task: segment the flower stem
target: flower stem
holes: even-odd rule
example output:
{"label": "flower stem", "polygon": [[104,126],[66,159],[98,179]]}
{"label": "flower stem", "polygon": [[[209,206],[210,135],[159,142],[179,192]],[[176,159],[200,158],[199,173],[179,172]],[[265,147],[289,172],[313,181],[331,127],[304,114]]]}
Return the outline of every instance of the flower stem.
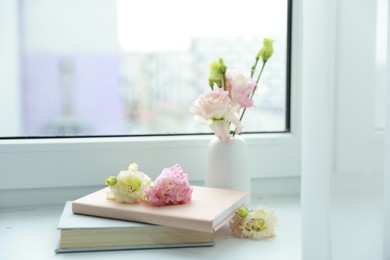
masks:
{"label": "flower stem", "polygon": [[251,71],[251,76],[252,78],[254,74],[257,67],[258,61],[260,59],[256,58],[255,64],[252,66]]}
{"label": "flower stem", "polygon": [[[256,82],[255,88],[253,90],[250,96],[251,101],[252,100],[255,92],[258,86],[259,81],[266,64],[266,60],[265,62],[263,62],[262,66],[257,79]],[[241,122],[246,111],[246,108],[244,108],[239,119],[240,123]],[[251,78],[253,76],[254,72],[254,70],[252,70],[251,74]],[[237,129],[237,127],[233,134],[233,138],[234,137]],[[256,62],[254,66],[255,69],[257,65],[257,59]]]}
{"label": "flower stem", "polygon": [[[257,79],[256,81],[256,85],[252,92],[251,97],[250,95],[250,99],[252,99],[256,90],[258,86],[258,83],[262,74],[263,71],[266,64],[266,62],[263,62],[263,64]],[[241,118],[242,120],[242,117]]]}

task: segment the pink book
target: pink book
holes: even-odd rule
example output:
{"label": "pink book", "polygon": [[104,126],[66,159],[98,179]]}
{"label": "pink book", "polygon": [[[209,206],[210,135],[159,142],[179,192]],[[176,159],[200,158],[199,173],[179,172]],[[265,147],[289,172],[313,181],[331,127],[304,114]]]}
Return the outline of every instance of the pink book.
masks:
{"label": "pink book", "polygon": [[72,206],[73,213],[116,219],[148,223],[152,224],[183,228],[212,233],[216,231],[234,216],[236,210],[246,202],[248,193],[239,191],[213,188],[197,186],[193,186],[192,200],[188,204],[157,207],[148,205],[144,203],[132,204],[125,204],[106,199],[106,194],[109,188],[105,188],[73,201]]}

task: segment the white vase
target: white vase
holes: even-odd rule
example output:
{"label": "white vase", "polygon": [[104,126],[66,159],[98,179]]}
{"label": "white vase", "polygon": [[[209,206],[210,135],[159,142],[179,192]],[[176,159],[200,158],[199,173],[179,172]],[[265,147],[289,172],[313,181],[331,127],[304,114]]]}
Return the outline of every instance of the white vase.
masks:
{"label": "white vase", "polygon": [[251,184],[248,166],[247,143],[240,135],[237,135],[228,142],[224,142],[215,135],[209,143],[208,150],[205,182],[205,186],[218,188],[222,188],[249,192],[249,198],[250,196],[250,192]]}

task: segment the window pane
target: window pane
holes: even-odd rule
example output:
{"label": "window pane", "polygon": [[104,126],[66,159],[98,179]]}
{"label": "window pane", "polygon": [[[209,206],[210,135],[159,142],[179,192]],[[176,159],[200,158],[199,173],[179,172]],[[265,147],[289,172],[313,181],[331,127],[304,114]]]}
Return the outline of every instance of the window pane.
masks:
{"label": "window pane", "polygon": [[284,131],[288,128],[286,124],[288,41],[287,36],[288,0],[243,0],[239,2],[232,0],[201,0],[193,1],[171,0],[144,0],[140,1],[114,0],[14,0],[21,5],[15,9],[15,20],[19,34],[15,39],[20,46],[16,54],[7,56],[9,60],[18,59],[19,65],[14,73],[20,77],[12,87],[19,87],[10,100],[17,111],[9,111],[8,115],[16,119],[18,127],[3,125],[4,129],[13,127],[14,131],[2,131],[4,136],[103,135],[189,133],[209,132],[208,128],[195,122],[188,110],[192,102],[202,93],[208,89],[208,65],[219,57],[223,57],[228,68],[249,72],[264,37],[275,38],[274,55],[268,63],[254,100],[255,107],[248,110],[243,121],[244,131],[256,132],[267,131]]}

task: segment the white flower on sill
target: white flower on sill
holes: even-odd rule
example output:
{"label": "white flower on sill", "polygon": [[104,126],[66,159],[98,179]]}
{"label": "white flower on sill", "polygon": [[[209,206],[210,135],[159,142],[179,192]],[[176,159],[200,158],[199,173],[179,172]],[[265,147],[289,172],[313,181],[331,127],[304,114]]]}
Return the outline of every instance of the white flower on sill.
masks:
{"label": "white flower on sill", "polygon": [[129,166],[127,171],[120,171],[117,177],[111,176],[106,179],[106,183],[110,188],[110,192],[108,192],[107,197],[108,199],[112,199],[122,203],[128,203],[130,204],[139,202],[145,198],[145,189],[151,185],[151,180],[149,176],[138,170],[138,165],[134,163]]}
{"label": "white flower on sill", "polygon": [[236,216],[232,219],[230,223],[230,227],[234,235],[240,238],[248,238],[258,240],[275,237],[276,235],[274,228],[277,222],[277,218],[273,210],[267,210],[262,206],[258,206],[254,211],[249,211],[245,208],[241,208],[237,210]]}

